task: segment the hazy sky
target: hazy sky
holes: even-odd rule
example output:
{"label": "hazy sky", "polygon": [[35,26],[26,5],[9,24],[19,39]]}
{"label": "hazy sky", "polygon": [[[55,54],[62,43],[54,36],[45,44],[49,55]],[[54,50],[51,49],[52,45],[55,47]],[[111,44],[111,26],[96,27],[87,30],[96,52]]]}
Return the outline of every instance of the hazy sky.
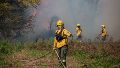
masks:
{"label": "hazy sky", "polygon": [[51,17],[56,16],[62,19],[65,23],[65,27],[69,30],[74,34],[75,34],[75,28],[77,23],[80,23],[83,30],[83,36],[86,38],[94,39],[99,33],[100,31],[100,25],[103,24],[107,25],[107,29],[108,33],[114,37],[116,39],[120,39],[120,29],[119,31],[120,23],[120,16],[119,11],[120,13],[120,8],[119,6],[120,0],[42,0],[40,6],[38,6],[37,13],[37,15],[34,22],[33,22],[35,26],[34,29],[35,29],[35,33],[31,34],[31,36],[37,36],[45,31],[47,31],[49,27],[49,22],[50,24]]}

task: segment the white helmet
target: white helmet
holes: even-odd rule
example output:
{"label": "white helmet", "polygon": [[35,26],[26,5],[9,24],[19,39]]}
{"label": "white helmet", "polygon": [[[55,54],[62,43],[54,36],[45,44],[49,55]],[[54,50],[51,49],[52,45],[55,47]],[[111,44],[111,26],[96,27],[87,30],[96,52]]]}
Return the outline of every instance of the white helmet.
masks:
{"label": "white helmet", "polygon": [[77,24],[78,28],[80,25],[81,24]]}
{"label": "white helmet", "polygon": [[105,25],[101,25],[101,27],[105,27]]}

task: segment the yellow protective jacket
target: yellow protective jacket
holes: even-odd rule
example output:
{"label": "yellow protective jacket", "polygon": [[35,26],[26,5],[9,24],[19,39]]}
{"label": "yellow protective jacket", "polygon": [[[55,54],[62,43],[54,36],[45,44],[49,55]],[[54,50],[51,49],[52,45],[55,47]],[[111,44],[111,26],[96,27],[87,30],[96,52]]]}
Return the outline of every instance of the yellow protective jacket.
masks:
{"label": "yellow protective jacket", "polygon": [[107,35],[107,32],[105,28],[103,28],[101,32],[101,36],[104,37]]}
{"label": "yellow protective jacket", "polygon": [[81,29],[77,27],[76,26],[76,30],[77,36],[80,36],[82,31],[82,29]]}
{"label": "yellow protective jacket", "polygon": [[56,30],[55,33],[58,34],[59,34],[60,31],[63,38],[65,38],[63,40],[59,41],[56,40],[56,36],[54,39],[54,43],[53,48],[59,48],[68,44],[68,37],[70,37],[72,35],[68,30],[64,29],[63,28],[62,33],[61,31],[62,30]]}

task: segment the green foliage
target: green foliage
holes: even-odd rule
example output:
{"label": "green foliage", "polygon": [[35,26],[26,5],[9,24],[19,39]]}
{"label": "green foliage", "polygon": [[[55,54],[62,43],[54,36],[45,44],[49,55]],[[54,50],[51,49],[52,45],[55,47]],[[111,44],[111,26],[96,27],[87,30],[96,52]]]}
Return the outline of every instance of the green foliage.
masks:
{"label": "green foliage", "polygon": [[5,59],[0,57],[0,65],[3,65],[7,64],[5,60],[3,60]]}
{"label": "green foliage", "polygon": [[7,41],[0,41],[0,56],[3,56],[12,54],[18,51],[19,51],[25,47],[20,43],[14,43],[14,44]]}
{"label": "green foliage", "polygon": [[29,52],[29,55],[32,57],[37,57],[38,58],[43,56],[48,53],[50,52],[45,50],[44,51],[33,49],[32,48]]}
{"label": "green foliage", "polygon": [[40,1],[41,0],[18,0],[18,3],[19,1],[22,5],[26,6],[30,6],[39,5]]}
{"label": "green foliage", "polygon": [[105,68],[109,68],[113,66],[114,65],[116,65],[120,63],[120,58],[119,57],[117,58],[109,56],[105,57],[104,57],[100,56],[102,57],[97,57],[93,60],[95,61],[92,61],[91,65],[90,63],[91,67],[96,68],[101,67]]}
{"label": "green foliage", "polygon": [[36,42],[34,42],[36,43],[29,47],[32,49],[43,50],[51,50],[49,49],[53,46],[51,41],[52,41],[52,39],[50,40],[44,40],[40,39]]}
{"label": "green foliage", "polygon": [[82,59],[85,59],[87,55],[87,53],[81,50],[75,50],[74,52],[74,56],[77,60],[82,61]]}
{"label": "green foliage", "polygon": [[25,28],[27,27],[25,25],[30,22],[26,22],[25,18],[24,14],[25,16],[24,12],[25,14],[24,10],[28,8],[29,6],[33,6],[35,8],[39,5],[40,1],[41,0],[4,0],[0,1],[0,38],[2,38],[7,39],[17,35],[18,33],[20,37],[20,34],[24,28]]}
{"label": "green foliage", "polygon": [[[51,62],[47,62],[47,60],[49,61],[53,60],[52,61],[58,62],[56,61],[57,59],[56,55],[53,50],[53,53],[51,48],[52,48],[51,44],[53,44],[49,41],[48,43],[48,40],[39,40],[36,42],[27,42],[23,44],[21,43],[13,43],[6,41],[0,41],[0,66],[3,65],[9,65],[7,66],[14,65],[11,67],[20,67],[24,68],[24,63],[26,61],[30,62],[35,61],[36,61],[38,66],[41,68],[45,68],[47,67],[47,63],[53,63]],[[90,45],[90,48],[89,45],[83,44],[85,45],[81,44],[80,46],[80,43],[76,49],[75,50],[72,46],[68,49],[71,50],[68,54],[71,54],[66,57],[70,59],[66,60],[69,61],[69,62],[75,60],[76,65],[78,65],[75,67],[80,68],[112,68],[117,66],[119,68],[120,66],[119,67],[120,61],[120,57],[118,56],[120,56],[117,52],[118,55],[116,57],[116,52],[114,52],[112,51],[117,51],[118,50],[119,52],[119,49],[116,49],[120,47],[119,45],[117,45],[111,48],[115,50],[112,50],[109,48],[112,47],[108,45],[104,46],[101,46],[97,45],[99,46]],[[45,62],[40,62],[36,60],[40,60]],[[24,61],[24,62],[21,62],[21,60]],[[92,48],[95,47],[95,49]],[[113,52],[115,54],[112,54]],[[70,58],[71,56],[73,58]],[[50,64],[51,66],[53,65],[51,64]],[[46,60],[41,60],[44,59]],[[111,50],[112,52],[111,54]],[[94,51],[96,52],[93,52]],[[12,58],[13,57],[15,58]]]}
{"label": "green foliage", "polygon": [[[77,62],[78,60],[79,64],[83,64],[86,66],[84,67],[93,68],[109,68],[114,66],[114,65],[118,66],[117,65],[119,66],[120,61],[120,57],[119,56],[115,56],[116,54],[115,53],[113,54],[110,53],[110,51],[113,51],[109,49],[108,51],[108,48],[112,47],[108,45],[104,46],[102,46],[100,47],[99,45],[95,47],[98,49],[94,51],[96,52],[91,52],[90,50],[88,51],[84,49],[78,50],[80,49],[76,49],[73,54],[74,60],[75,58]],[[118,46],[117,44],[114,48]],[[117,51],[117,50],[118,49],[114,50]],[[86,47],[88,47],[87,45]]]}
{"label": "green foliage", "polygon": [[1,57],[3,55],[8,55],[12,53],[13,53],[13,49],[12,44],[6,41],[1,41],[0,44],[0,53]]}

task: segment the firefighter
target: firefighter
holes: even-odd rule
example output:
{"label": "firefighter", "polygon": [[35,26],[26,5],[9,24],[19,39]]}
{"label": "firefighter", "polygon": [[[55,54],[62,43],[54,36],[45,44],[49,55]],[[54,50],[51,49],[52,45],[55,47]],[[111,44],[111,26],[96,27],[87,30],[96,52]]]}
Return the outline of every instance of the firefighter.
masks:
{"label": "firefighter", "polygon": [[[64,23],[62,20],[58,20],[56,26],[57,26],[57,30],[55,32],[54,44],[53,48],[55,51],[56,49],[61,61],[66,68],[66,59],[68,48],[68,37],[71,37],[72,35],[66,28],[65,30]],[[61,63],[60,62],[60,66],[64,68]]]}
{"label": "firefighter", "polygon": [[105,42],[107,34],[106,27],[105,25],[101,25],[101,29],[102,27],[100,35],[101,36],[101,40],[104,42]]}
{"label": "firefighter", "polygon": [[77,40],[80,40],[80,42],[82,38],[81,34],[82,30],[80,24],[77,24],[76,30]]}

